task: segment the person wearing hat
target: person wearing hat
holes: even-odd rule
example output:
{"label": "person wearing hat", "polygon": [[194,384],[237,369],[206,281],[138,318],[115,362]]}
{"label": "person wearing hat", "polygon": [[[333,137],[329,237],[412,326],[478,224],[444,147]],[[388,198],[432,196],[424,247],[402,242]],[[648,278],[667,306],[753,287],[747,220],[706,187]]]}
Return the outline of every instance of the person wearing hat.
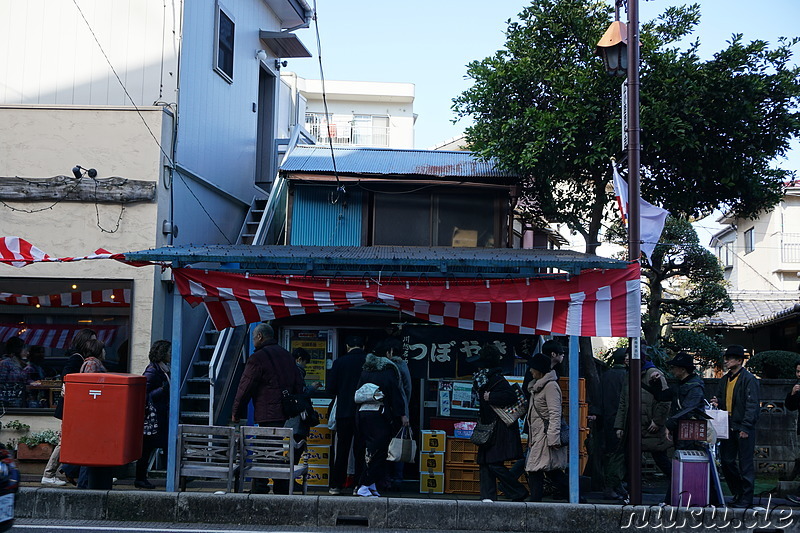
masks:
{"label": "person wearing hat", "polygon": [[[681,351],[671,360],[666,363],[670,372],[679,382],[678,388],[672,400],[669,417],[666,423],[668,439],[673,440],[672,435],[677,434],[678,424],[677,414],[688,409],[703,409],[704,405],[705,389],[703,379],[695,373],[695,368],[692,356],[686,352]],[[691,441],[680,441],[674,440],[675,447],[680,450],[693,449],[697,446]]]}
{"label": "person wearing hat", "polygon": [[622,501],[627,497],[627,492],[622,484],[625,474],[625,443],[617,436],[614,426],[623,388],[627,387],[628,381],[627,365],[628,361],[628,349],[623,347],[615,350],[612,354],[612,366],[601,375],[601,396],[600,417],[602,441],[604,447],[603,462],[603,499]]}
{"label": "person wearing hat", "polygon": [[753,504],[755,472],[754,458],[756,435],[755,429],[760,410],[759,395],[759,382],[743,365],[745,358],[744,346],[732,345],[727,348],[724,354],[724,366],[728,371],[719,381],[719,397],[712,398],[712,403],[729,412],[729,438],[720,442],[720,460],[723,473],[733,496],[729,506],[736,508],[747,508]]}
{"label": "person wearing hat", "polygon": [[566,499],[568,495],[568,480],[564,471],[568,463],[567,447],[561,447],[562,394],[558,384],[556,372],[552,368],[552,358],[538,352],[529,362],[529,371],[534,379],[528,386],[531,396],[527,418],[529,427],[528,452],[525,468],[528,478],[531,495],[529,501],[538,502],[542,500],[545,475],[556,488],[555,499]]}
{"label": "person wearing hat", "polygon": [[518,400],[514,389],[505,378],[501,366],[501,354],[494,346],[486,345],[475,355],[467,358],[467,362],[476,363],[479,368],[474,374],[472,393],[479,401],[479,421],[483,424],[494,424],[494,433],[486,444],[479,445],[476,459],[479,466],[479,476],[480,496],[483,501],[497,501],[497,482],[501,481],[505,495],[515,501],[522,501],[528,496],[528,492],[515,476],[509,470],[503,462],[517,460],[523,456],[519,430],[516,422],[509,427],[499,417],[491,407],[493,405],[500,407],[511,405]]}

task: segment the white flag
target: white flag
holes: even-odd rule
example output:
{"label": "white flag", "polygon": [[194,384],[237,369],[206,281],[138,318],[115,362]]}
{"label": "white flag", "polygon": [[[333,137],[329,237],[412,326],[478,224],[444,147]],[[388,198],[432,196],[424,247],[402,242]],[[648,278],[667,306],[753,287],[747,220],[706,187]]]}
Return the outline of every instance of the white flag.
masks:
{"label": "white flag", "polygon": [[[653,251],[660,238],[665,222],[666,218],[669,214],[668,210],[654,206],[639,197],[640,213],[640,227],[641,251],[649,257],[651,257]],[[619,174],[615,165],[612,162],[613,179],[613,183],[616,199],[622,215],[623,220],[627,227],[628,221],[628,209],[629,205],[628,194],[628,184]]]}

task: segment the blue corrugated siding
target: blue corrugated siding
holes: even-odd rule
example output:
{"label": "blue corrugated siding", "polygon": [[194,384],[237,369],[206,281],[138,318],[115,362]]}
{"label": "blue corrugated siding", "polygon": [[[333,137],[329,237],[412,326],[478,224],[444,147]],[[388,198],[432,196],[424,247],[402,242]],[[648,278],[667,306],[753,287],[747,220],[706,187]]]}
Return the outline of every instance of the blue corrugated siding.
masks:
{"label": "blue corrugated siding", "polygon": [[335,204],[331,204],[330,197],[333,187],[298,185],[294,190],[290,244],[304,246],[360,246],[362,225],[362,191],[347,191],[346,196],[346,205],[341,199]]}

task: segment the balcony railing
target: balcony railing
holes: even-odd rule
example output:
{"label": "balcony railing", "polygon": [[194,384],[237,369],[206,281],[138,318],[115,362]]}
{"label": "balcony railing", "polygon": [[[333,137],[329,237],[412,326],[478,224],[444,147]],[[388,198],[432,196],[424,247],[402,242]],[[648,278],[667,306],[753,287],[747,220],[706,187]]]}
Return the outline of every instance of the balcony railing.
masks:
{"label": "balcony railing", "polygon": [[332,141],[333,145],[346,146],[356,146],[389,147],[389,127],[375,126],[354,122],[352,117],[339,117],[335,115],[327,125],[322,115],[307,115],[305,128],[310,133],[315,136],[320,144],[327,144]]}
{"label": "balcony railing", "polygon": [[781,249],[782,261],[784,263],[800,263],[800,233],[784,233],[782,236],[782,245]]}

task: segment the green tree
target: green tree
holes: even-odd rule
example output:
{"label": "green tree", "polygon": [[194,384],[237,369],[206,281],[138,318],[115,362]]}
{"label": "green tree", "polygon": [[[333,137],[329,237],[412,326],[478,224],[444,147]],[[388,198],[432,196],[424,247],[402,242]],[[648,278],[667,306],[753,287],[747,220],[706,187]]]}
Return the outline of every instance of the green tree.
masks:
{"label": "green tree", "polygon": [[[595,252],[611,196],[608,190],[610,179],[609,158],[621,152],[620,79],[606,75],[594,47],[611,20],[611,7],[603,0],[535,0],[519,14],[519,21],[508,21],[506,47],[492,56],[469,64],[467,74],[474,84],[454,100],[453,108],[458,118],[471,117],[474,124],[466,129],[467,140],[473,150],[519,176],[523,194],[534,214],[563,223],[586,238],[586,252]],[[783,40],[774,49],[762,40],[744,44],[738,35],[710,61],[700,61],[697,41],[681,49],[678,43],[692,33],[699,20],[699,5],[669,8],[656,20],[641,25],[642,196],[680,216],[698,215],[723,205],[736,216],[750,217],[775,205],[781,199],[783,182],[792,173],[772,167],[776,157],[786,154],[791,138],[800,134],[800,113],[796,112],[800,90],[800,69],[791,66],[792,50],[798,39]]]}
{"label": "green tree", "polygon": [[[677,321],[686,322],[709,316],[723,310],[732,310],[732,303],[727,292],[723,270],[716,256],[700,244],[696,231],[686,219],[669,216],[666,221],[662,236],[651,257],[642,259],[642,275],[643,279],[642,298],[645,309],[642,319],[643,336],[651,346],[660,345],[663,339],[672,337],[671,326]],[[624,243],[626,238],[625,229],[618,223],[611,226],[607,235],[615,242]],[[682,348],[692,350],[691,345]]]}

